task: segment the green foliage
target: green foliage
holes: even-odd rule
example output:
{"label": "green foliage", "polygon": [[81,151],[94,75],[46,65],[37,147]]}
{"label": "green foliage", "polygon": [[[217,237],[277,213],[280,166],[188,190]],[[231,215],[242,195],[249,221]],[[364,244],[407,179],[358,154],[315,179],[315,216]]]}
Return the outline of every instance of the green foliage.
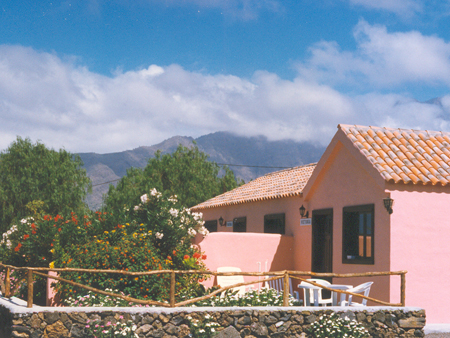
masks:
{"label": "green foliage", "polygon": [[[72,307],[127,307],[131,305],[129,302],[123,299],[109,296],[110,295],[97,294],[89,290],[86,295],[78,295],[74,298],[70,296],[65,300],[65,305]],[[118,290],[107,289],[103,291],[105,291],[117,294],[126,295]]]}
{"label": "green foliage", "polygon": [[[22,219],[3,234],[0,244],[0,254],[4,263],[16,266],[43,267],[48,267],[55,258],[55,253],[58,248],[69,246],[75,241],[86,241],[88,236],[95,231],[86,232],[81,238],[79,228],[80,230],[79,221],[74,213],[67,220],[59,215],[53,217],[49,215],[42,215],[38,212],[34,212],[34,217],[29,217]],[[41,305],[45,305],[46,287],[46,279],[34,275],[36,281],[34,286],[35,296],[35,303]],[[16,280],[20,280],[25,277],[25,271],[18,270],[13,272],[13,276]],[[23,298],[27,293],[26,285],[23,285],[18,291],[18,296]],[[89,223],[85,218],[81,225],[87,227]],[[35,203],[31,203],[31,206],[40,206],[39,202]]]}
{"label": "green foliage", "polygon": [[243,182],[237,181],[232,171],[226,167],[222,169],[214,162],[208,161],[208,155],[202,152],[195,146],[189,148],[179,145],[176,151],[171,154],[163,154],[157,151],[154,158],[150,159],[144,170],[132,168],[127,171],[127,175],[122,178],[115,187],[111,185],[104,202],[105,210],[114,214],[124,208],[129,208],[139,202],[139,196],[153,188],[173,195],[177,195],[180,202],[183,206],[191,207],[215,196],[235,188]]}
{"label": "green foliage", "polygon": [[363,325],[355,321],[352,321],[347,318],[342,318],[335,313],[330,314],[332,315],[323,315],[315,322],[309,327],[309,332],[313,337],[334,338],[350,337],[357,338],[370,337],[368,332]]}
{"label": "green foliage", "polygon": [[[57,256],[55,265],[59,267],[124,270],[131,272],[138,272],[154,270],[201,270],[206,269],[203,260],[207,258],[191,245],[191,240],[198,232],[206,236],[207,231],[203,226],[201,214],[192,213],[187,209],[180,206],[175,196],[165,196],[153,188],[149,194],[142,195],[138,205],[115,216],[106,213],[96,212],[96,218],[84,226],[78,227],[72,236],[75,240],[69,245],[59,245],[56,252]],[[169,298],[170,275],[148,275],[139,277],[109,274],[96,274],[63,272],[62,277],[101,289],[115,289],[135,298],[167,302]],[[177,276],[176,287],[176,300],[185,299],[188,295],[201,293],[203,287],[197,282],[204,277],[200,274]],[[66,284],[59,284],[59,290],[64,298],[86,292]],[[116,223],[120,218],[123,222]]]}
{"label": "green foliage", "polygon": [[189,320],[191,334],[195,338],[207,338],[214,337],[217,333],[217,329],[221,326],[216,321],[210,314],[206,313],[205,315],[200,317],[194,318],[189,315],[185,318]]}
{"label": "green foliage", "polygon": [[34,200],[43,202],[39,207],[45,213],[55,215],[69,215],[71,211],[83,213],[86,209],[84,199],[91,186],[90,180],[86,175],[85,169],[81,169],[82,165],[81,159],[62,149],[58,151],[48,149],[41,143],[37,142],[33,144],[30,140],[17,137],[16,141],[12,143],[8,149],[0,154],[0,232],[4,232],[15,222],[30,215],[26,205]]}
{"label": "green foliage", "polygon": [[[240,296],[237,295],[237,291],[232,291],[232,289],[227,290],[220,296],[216,296],[203,301],[196,302],[194,306],[199,306],[206,307],[210,306],[217,307],[223,307],[238,306],[242,307],[251,306],[283,306],[283,292],[277,292],[276,290],[268,288],[263,288],[259,290],[251,290]],[[299,306],[300,304],[289,294],[289,306]]]}

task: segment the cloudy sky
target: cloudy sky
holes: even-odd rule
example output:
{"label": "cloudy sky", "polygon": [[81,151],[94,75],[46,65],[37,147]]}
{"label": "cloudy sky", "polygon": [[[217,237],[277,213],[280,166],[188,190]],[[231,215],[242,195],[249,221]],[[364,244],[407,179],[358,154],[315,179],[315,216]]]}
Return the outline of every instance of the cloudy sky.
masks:
{"label": "cloudy sky", "polygon": [[327,144],[335,132],[338,123],[450,131],[450,0],[72,0],[0,1],[0,149],[5,149],[18,135],[40,141],[56,149],[63,147],[72,152],[114,152],[157,143],[175,135],[196,137],[218,131],[229,131],[244,135],[264,135],[273,140],[285,138]]}

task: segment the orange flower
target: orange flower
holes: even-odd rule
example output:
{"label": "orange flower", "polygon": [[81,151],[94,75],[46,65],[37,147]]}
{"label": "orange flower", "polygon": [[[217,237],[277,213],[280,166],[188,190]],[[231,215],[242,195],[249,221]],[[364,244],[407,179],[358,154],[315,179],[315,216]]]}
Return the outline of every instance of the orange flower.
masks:
{"label": "orange flower", "polygon": [[206,260],[207,259],[207,255],[202,255],[202,260]]}
{"label": "orange flower", "polygon": [[17,252],[17,250],[18,252],[21,247],[23,245],[20,243],[18,243],[18,244],[14,250]]}
{"label": "orange flower", "polygon": [[202,256],[200,254],[196,252],[196,253],[193,254],[193,258],[198,259]]}
{"label": "orange flower", "polygon": [[25,241],[28,237],[29,239],[29,235],[27,234],[24,235],[24,239]]}
{"label": "orange flower", "polygon": [[190,258],[189,255],[184,255],[184,259],[186,260]]}
{"label": "orange flower", "polygon": [[33,222],[31,225],[31,228],[34,230],[36,230],[36,226]]}

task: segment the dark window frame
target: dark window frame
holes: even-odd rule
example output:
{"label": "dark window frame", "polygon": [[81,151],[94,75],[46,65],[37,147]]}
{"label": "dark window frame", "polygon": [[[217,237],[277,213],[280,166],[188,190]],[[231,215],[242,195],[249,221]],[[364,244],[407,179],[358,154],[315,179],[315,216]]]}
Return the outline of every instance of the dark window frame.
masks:
{"label": "dark window frame", "polygon": [[[374,234],[375,226],[375,204],[367,204],[363,205],[343,207],[342,228],[342,264],[364,264],[371,265],[375,264],[374,258],[375,248],[375,238]],[[363,236],[362,242],[364,246],[362,251],[365,256],[359,256],[360,249],[359,244],[359,236]],[[370,234],[370,257],[367,256],[367,238]],[[351,251],[359,251],[357,253]]]}
{"label": "dark window frame", "polygon": [[[270,214],[264,215],[264,233],[277,234],[285,235],[285,213],[278,213],[276,214]],[[281,228],[281,231],[269,231],[271,226],[270,224],[267,224],[267,221],[278,220],[281,219],[282,221],[282,225],[278,226],[277,224],[274,228],[274,229]]]}
{"label": "dark window frame", "polygon": [[[209,221],[205,221],[204,227],[207,228],[210,233],[213,232],[218,232],[218,221],[216,220],[207,220]],[[216,228],[214,229],[216,230],[211,230],[210,227]]]}
{"label": "dark window frame", "polygon": [[[242,217],[237,217],[233,219],[233,232],[247,232],[246,229],[246,216]],[[241,223],[244,222],[244,227],[243,225],[244,230],[239,229],[237,224]]]}

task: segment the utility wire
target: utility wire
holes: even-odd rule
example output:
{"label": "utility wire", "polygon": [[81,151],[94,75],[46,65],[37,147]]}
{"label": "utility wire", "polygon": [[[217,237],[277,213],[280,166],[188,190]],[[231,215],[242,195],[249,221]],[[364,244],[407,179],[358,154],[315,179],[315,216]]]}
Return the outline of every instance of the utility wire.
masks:
{"label": "utility wire", "polygon": [[[276,166],[263,166],[249,165],[231,164],[220,163],[216,163],[217,165],[228,166],[243,167],[260,168],[279,169],[289,169],[294,167]],[[118,178],[120,179],[117,179],[93,185],[91,186],[94,187],[98,186],[115,182],[119,181],[122,178]]]}

